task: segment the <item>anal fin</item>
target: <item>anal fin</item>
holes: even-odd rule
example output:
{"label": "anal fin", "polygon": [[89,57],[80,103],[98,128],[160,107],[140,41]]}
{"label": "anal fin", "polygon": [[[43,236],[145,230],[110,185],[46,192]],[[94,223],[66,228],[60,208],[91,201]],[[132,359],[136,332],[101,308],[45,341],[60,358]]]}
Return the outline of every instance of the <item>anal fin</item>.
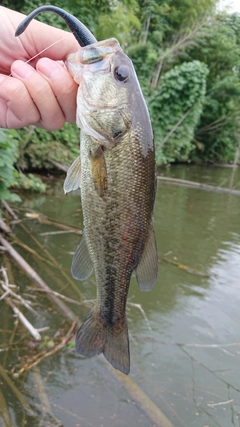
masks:
{"label": "anal fin", "polygon": [[136,276],[137,280],[140,290],[145,291],[150,291],[156,283],[158,271],[158,259],[156,241],[154,231],[151,224],[148,237],[144,247],[144,249],[139,262],[135,271]]}

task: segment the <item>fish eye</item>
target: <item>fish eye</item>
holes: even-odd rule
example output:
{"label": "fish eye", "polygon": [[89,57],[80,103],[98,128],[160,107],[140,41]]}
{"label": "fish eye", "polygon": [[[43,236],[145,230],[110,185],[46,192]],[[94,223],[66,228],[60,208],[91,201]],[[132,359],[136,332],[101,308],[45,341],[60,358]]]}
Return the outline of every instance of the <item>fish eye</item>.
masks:
{"label": "fish eye", "polygon": [[129,70],[127,66],[123,65],[119,65],[121,66],[115,68],[114,73],[115,79],[121,82],[125,82],[128,78],[129,74]]}

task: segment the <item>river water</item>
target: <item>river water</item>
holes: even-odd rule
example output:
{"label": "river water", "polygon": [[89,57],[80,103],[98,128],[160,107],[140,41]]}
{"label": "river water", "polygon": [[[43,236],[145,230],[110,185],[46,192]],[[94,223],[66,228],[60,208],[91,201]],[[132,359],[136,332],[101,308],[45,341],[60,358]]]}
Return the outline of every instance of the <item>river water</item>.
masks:
{"label": "river water", "polygon": [[[159,274],[157,283],[150,293],[141,293],[133,277],[129,294],[127,310],[131,352],[131,378],[160,409],[175,427],[220,427],[240,426],[240,196],[206,191],[159,182],[155,206],[154,220],[159,256]],[[155,425],[102,362],[100,357],[86,359],[76,354],[72,348],[66,348],[44,359],[34,370],[27,371],[15,379],[13,375],[23,366],[27,354],[34,354],[34,342],[20,325],[13,336],[14,320],[11,310],[0,300],[0,363],[8,372],[11,384],[0,375],[0,426],[40,426],[89,427],[136,426],[150,427]],[[82,229],[82,217],[79,196],[76,192],[63,197],[62,186],[63,180],[52,181],[45,195],[22,195],[23,200],[16,212],[25,225],[65,270],[69,274],[72,256],[80,237],[74,234],[48,234],[57,228],[26,217],[26,213],[36,212]],[[70,325],[45,297],[28,289],[34,285],[12,264],[13,277],[21,292],[37,298],[34,307],[38,315],[22,310],[35,327],[51,327],[48,331],[42,332],[43,342],[50,347],[51,340],[57,339],[57,334],[66,333]],[[160,175],[197,181],[208,184],[240,189],[240,170],[233,171],[229,168],[176,166],[158,171]],[[42,262],[15,245],[19,251],[53,289],[79,301],[79,290],[87,301],[94,299],[96,293],[94,275],[84,282],[74,281],[77,290],[58,271]],[[24,242],[41,253],[31,239],[19,225],[15,225],[14,233]],[[84,306],[78,306],[68,303],[82,321],[89,309]],[[21,402],[13,384],[18,388],[25,403]],[[26,402],[30,405],[32,412],[23,408]],[[49,412],[53,413],[61,423],[50,417]]]}

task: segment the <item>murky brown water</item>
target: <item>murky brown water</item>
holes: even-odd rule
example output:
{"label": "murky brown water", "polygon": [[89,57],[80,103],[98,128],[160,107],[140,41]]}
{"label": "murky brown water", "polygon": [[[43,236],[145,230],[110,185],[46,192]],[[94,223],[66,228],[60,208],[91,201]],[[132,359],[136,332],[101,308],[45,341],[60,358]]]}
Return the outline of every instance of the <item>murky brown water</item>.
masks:
{"label": "murky brown water", "polygon": [[[240,225],[240,196],[209,192],[166,184],[159,182],[155,207],[155,226],[160,260],[158,283],[150,293],[140,293],[133,278],[129,295],[128,316],[131,351],[131,376],[134,380],[170,420],[175,427],[220,427],[240,426]],[[55,426],[59,424],[47,415],[51,410],[64,427],[79,426],[83,427],[142,426],[146,427],[154,425],[134,402],[123,387],[109,371],[99,358],[86,359],[76,355],[72,349],[65,349],[43,360],[34,371],[27,372],[14,379],[10,374],[11,369],[18,371],[31,339],[21,326],[12,337],[14,321],[11,310],[0,300],[0,364],[9,371],[9,376],[33,411],[30,415],[25,409],[14,391],[0,375],[0,426]],[[24,198],[18,216],[23,217],[26,212],[40,212],[56,220],[66,222],[81,228],[82,220],[78,193],[63,197],[61,181],[51,185],[47,195],[31,195]],[[35,219],[23,222],[56,259],[66,271],[70,272],[71,258],[80,238],[76,234],[41,234],[57,230],[53,227],[39,224]],[[240,189],[240,169],[234,173],[230,168],[191,167],[179,166],[160,170],[163,175]],[[35,327],[49,326],[50,330],[41,334],[51,337],[59,329],[63,336],[71,326],[44,296],[38,294],[38,303],[35,308],[41,317],[23,310]],[[79,298],[75,289],[53,268],[43,263],[15,246],[53,289],[75,299]],[[94,275],[85,282],[75,282],[86,299],[93,299],[95,295]],[[23,293],[26,286],[32,285],[28,279],[13,265],[14,280]],[[29,246],[34,247],[32,241],[17,224],[14,232]],[[70,305],[82,321],[89,309]],[[12,338],[14,345],[7,351],[3,351]],[[138,308],[133,304],[141,304],[147,320]],[[163,261],[163,257],[175,262],[176,265]]]}

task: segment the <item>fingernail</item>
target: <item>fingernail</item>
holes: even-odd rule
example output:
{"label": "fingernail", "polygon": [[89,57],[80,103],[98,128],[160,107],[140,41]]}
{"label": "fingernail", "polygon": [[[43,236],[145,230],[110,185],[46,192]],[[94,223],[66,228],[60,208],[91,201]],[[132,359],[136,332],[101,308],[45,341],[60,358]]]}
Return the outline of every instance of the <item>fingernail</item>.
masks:
{"label": "fingernail", "polygon": [[62,66],[56,62],[48,58],[43,58],[39,60],[37,64],[37,71],[49,78],[52,78],[56,76],[62,68]]}
{"label": "fingernail", "polygon": [[31,76],[32,73],[33,75],[34,69],[30,65],[20,60],[18,60],[14,62],[11,67],[11,71],[13,75],[22,78],[27,78]]}

